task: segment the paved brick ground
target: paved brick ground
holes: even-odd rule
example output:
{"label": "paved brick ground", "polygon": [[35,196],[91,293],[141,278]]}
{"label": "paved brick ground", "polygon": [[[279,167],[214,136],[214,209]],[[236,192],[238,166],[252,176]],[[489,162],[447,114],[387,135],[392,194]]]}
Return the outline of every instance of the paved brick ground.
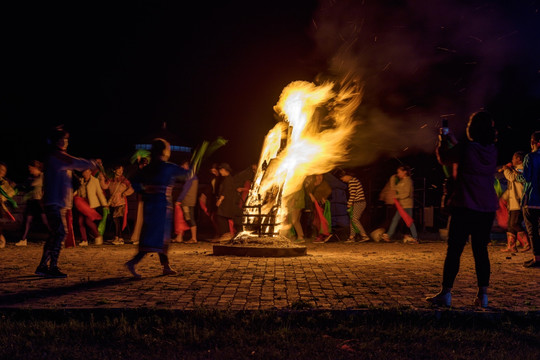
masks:
{"label": "paved brick ground", "polygon": [[[203,242],[195,245],[173,244],[170,252],[171,264],[180,273],[175,276],[160,276],[161,269],[157,255],[146,257],[137,268],[144,277],[139,281],[132,279],[123,265],[136,251],[135,245],[112,246],[108,245],[64,249],[61,255],[59,267],[70,275],[67,279],[44,279],[33,275],[41,253],[41,246],[35,243],[21,249],[10,244],[4,249],[0,249],[0,308],[130,308],[145,307],[189,310],[201,307],[236,310],[278,309],[302,306],[317,309],[360,309],[372,307],[394,308],[403,307],[418,309],[427,308],[424,297],[437,291],[440,283],[445,249],[445,243],[432,242],[415,245],[378,243],[348,244],[341,243],[307,244],[309,255],[295,258],[254,258],[213,256],[211,243]],[[539,311],[540,305],[539,269],[524,269],[520,264],[532,256],[530,252],[511,255],[500,252],[501,246],[491,246],[490,251],[492,270],[492,281],[490,303],[492,310],[519,311]],[[476,281],[471,249],[467,246],[462,258],[461,270],[455,283],[453,308],[459,310],[472,310],[471,302],[474,297]]]}

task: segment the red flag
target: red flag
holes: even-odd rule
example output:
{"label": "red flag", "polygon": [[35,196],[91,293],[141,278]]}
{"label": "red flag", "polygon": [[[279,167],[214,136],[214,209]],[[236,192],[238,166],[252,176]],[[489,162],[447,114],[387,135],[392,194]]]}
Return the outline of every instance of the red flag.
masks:
{"label": "red flag", "polygon": [[329,233],[329,229],[328,222],[324,215],[323,210],[320,206],[317,201],[314,201],[314,203],[316,211],[316,215],[314,219],[314,223],[318,230],[319,234],[328,235]]}
{"label": "red flag", "polygon": [[9,210],[6,208],[3,209],[5,213],[9,218],[12,222],[16,222],[16,220]]}
{"label": "red flag", "polygon": [[122,231],[124,230],[127,225],[127,221],[128,207],[127,197],[124,196],[124,204],[125,202],[123,218]]}
{"label": "red flag", "polygon": [[74,247],[76,246],[73,228],[73,218],[71,209],[66,210],[66,218],[67,226],[68,230],[65,239],[65,246],[66,248],[70,247]]}
{"label": "red flag", "polygon": [[413,224],[413,219],[402,207],[399,203],[399,202],[395,197],[394,199],[394,203],[400,215],[404,221],[408,228],[409,227]]}
{"label": "red flag", "polygon": [[228,219],[229,228],[230,232],[234,237],[235,234],[235,230],[234,223],[232,219]]}
{"label": "red flag", "polygon": [[507,203],[504,199],[500,198],[499,201],[499,207],[497,211],[496,212],[496,219],[499,226],[503,229],[507,229],[508,225],[508,221],[509,215],[507,208]]}
{"label": "red flag", "polygon": [[203,197],[199,198],[199,204],[201,208],[208,217],[210,215],[207,207],[205,202],[203,198],[201,198]]}
{"label": "red flag", "polygon": [[91,208],[87,200],[80,196],[74,196],[73,199],[74,205],[75,207],[80,213],[89,218],[93,221],[102,219],[102,217],[95,209]]}
{"label": "red flag", "polygon": [[189,226],[186,222],[184,218],[182,209],[180,205],[176,203],[175,202],[174,221],[175,234],[178,234],[191,228]]}

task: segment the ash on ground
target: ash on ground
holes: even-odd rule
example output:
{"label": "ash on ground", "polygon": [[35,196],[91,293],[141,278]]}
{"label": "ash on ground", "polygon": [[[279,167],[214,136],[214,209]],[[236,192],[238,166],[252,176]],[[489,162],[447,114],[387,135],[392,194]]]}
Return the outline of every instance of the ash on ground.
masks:
{"label": "ash on ground", "polygon": [[265,248],[263,247],[274,248],[295,248],[306,247],[303,245],[299,245],[294,243],[288,238],[284,236],[279,235],[275,236],[266,236],[261,237],[249,235],[239,235],[226,243],[221,243],[224,245],[252,247],[258,247]]}

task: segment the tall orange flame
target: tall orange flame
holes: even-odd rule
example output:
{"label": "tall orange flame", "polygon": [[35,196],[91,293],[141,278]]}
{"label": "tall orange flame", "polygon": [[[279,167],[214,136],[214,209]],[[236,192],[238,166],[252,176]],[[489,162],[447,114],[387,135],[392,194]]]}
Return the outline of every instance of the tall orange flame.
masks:
{"label": "tall orange flame", "polygon": [[[343,164],[349,160],[348,148],[356,128],[354,113],[361,102],[362,92],[357,86],[351,85],[343,87],[336,92],[336,84],[329,82],[319,85],[303,81],[295,81],[286,86],[273,110],[285,120],[278,123],[266,136],[253,186],[246,202],[246,206],[259,206],[262,214],[274,213],[277,224],[283,224],[288,212],[287,199],[302,188],[305,178],[310,175],[326,173]],[[253,214],[253,210],[248,210],[245,215]]]}

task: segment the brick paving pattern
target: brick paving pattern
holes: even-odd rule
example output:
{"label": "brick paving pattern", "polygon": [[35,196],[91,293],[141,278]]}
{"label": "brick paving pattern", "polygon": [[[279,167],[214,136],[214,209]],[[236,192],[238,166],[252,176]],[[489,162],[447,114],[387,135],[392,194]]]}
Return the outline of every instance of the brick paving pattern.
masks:
{"label": "brick paving pattern", "polygon": [[[397,243],[346,243],[307,244],[308,256],[289,258],[256,258],[212,255],[212,243],[202,242],[194,245],[172,244],[170,251],[171,266],[179,272],[174,276],[161,276],[161,269],[157,255],[148,256],[138,265],[138,270],[143,276],[143,280],[133,280],[123,264],[133,256],[137,248],[133,245],[106,245],[63,249],[60,259],[60,268],[70,275],[65,279],[45,279],[33,275],[41,254],[41,245],[35,243],[21,248],[10,245],[0,251],[0,308],[67,309],[90,308],[159,308],[189,310],[203,307],[222,310],[261,310],[295,308],[343,310],[347,309],[390,308],[430,309],[424,297],[439,291],[446,245],[442,242],[429,242],[416,245]],[[492,272],[490,292],[490,309],[495,311],[538,312],[540,305],[539,269],[523,269],[522,262],[531,258],[531,252],[512,255],[500,252],[501,246],[490,246]],[[462,257],[461,268],[453,292],[453,310],[474,310],[471,304],[476,292],[476,279],[471,249],[467,246]]]}

